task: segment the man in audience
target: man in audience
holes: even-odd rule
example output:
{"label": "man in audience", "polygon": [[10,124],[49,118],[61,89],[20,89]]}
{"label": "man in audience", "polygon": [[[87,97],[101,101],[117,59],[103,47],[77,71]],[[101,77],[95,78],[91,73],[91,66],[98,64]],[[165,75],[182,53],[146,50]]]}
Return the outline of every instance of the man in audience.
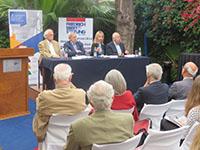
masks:
{"label": "man in audience", "polygon": [[142,88],[141,86],[135,94],[134,94],[136,101],[138,109],[139,110],[141,110],[144,104],[144,103],[149,104],[162,104],[168,102],[168,90],[169,88],[167,84],[163,83],[161,83],[162,73],[163,73],[162,68],[159,64],[155,63],[153,63],[146,66],[146,75],[147,79],[146,82]]}
{"label": "man in audience", "polygon": [[92,146],[93,143],[100,144],[111,143],[122,142],[132,137],[133,135],[133,119],[131,115],[132,114],[120,113],[112,112],[110,108],[111,108],[112,103],[112,99],[114,95],[114,91],[112,85],[109,84],[104,81],[101,80],[91,85],[87,94],[90,102],[93,107],[94,107],[95,111],[92,115],[77,121],[71,125],[69,134],[67,140],[67,144],[65,148],[63,149],[68,150],[91,150]]}
{"label": "man in audience", "polygon": [[42,57],[60,57],[60,47],[57,41],[54,40],[54,33],[52,29],[48,29],[44,32],[44,36],[45,40],[41,41],[38,45],[40,54],[39,62],[41,62]]}
{"label": "man in audience", "polygon": [[178,100],[185,99],[186,99],[186,98],[192,87],[193,81],[194,76],[195,78],[197,71],[198,73],[198,67],[192,62],[187,62],[182,69],[182,72],[183,80],[179,81],[173,83],[169,89],[169,100],[174,99]]}
{"label": "man in audience", "polygon": [[69,33],[68,37],[69,41],[67,41],[64,45],[64,52],[68,54],[68,57],[70,57],[78,55],[85,55],[85,51],[83,45],[83,43],[79,41],[77,41],[77,37],[76,33],[72,33],[74,32],[70,33]]}
{"label": "man in audience", "polygon": [[126,53],[128,52],[126,51],[123,43],[122,43],[120,34],[118,32],[114,32],[112,35],[112,41],[106,45],[106,54],[109,55],[115,55],[122,56]]}
{"label": "man in audience", "polygon": [[56,88],[53,90],[46,90],[40,93],[36,100],[36,110],[37,110],[33,123],[33,130],[38,140],[38,142],[42,142],[45,136],[48,124],[48,122],[52,114],[59,114],[74,115],[84,110],[86,106],[85,103],[85,91],[81,89],[76,88],[71,82],[72,76],[72,71],[71,67],[67,64],[58,64],[54,69],[54,76],[55,84]]}

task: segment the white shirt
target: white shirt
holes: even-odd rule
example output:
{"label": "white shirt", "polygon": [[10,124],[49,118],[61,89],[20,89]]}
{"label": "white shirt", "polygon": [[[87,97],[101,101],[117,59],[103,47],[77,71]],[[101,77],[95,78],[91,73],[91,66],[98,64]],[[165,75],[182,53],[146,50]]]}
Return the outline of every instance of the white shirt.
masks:
{"label": "white shirt", "polygon": [[122,53],[122,51],[119,44],[116,44],[114,41],[114,44],[117,50],[118,55],[121,55]]}
{"label": "white shirt", "polygon": [[50,41],[46,40],[48,41],[48,45],[50,52],[53,56],[57,55],[54,49],[53,45]]}

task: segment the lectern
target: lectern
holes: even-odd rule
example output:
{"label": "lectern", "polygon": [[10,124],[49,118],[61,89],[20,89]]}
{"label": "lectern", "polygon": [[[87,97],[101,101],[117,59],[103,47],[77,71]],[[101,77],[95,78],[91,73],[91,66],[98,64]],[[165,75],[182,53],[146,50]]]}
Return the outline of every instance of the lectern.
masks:
{"label": "lectern", "polygon": [[0,120],[9,118],[19,116],[25,115],[29,113],[28,110],[28,56],[32,56],[34,53],[34,49],[30,48],[12,49],[0,48]]}

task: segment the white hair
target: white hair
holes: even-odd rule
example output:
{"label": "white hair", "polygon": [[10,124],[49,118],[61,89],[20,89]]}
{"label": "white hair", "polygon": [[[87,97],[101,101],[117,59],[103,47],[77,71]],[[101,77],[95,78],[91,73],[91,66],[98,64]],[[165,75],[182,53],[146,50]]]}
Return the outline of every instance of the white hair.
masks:
{"label": "white hair", "polygon": [[54,69],[54,79],[57,80],[68,80],[72,74],[72,69],[70,65],[61,63],[61,64],[56,65]]}
{"label": "white hair", "polygon": [[124,93],[126,91],[127,87],[126,81],[121,72],[115,69],[110,70],[108,73],[107,73],[105,77],[105,81],[113,86],[114,90],[116,95],[120,95]]}
{"label": "white hair", "polygon": [[151,76],[156,80],[161,80],[161,79],[163,72],[162,68],[159,64],[155,63],[153,63],[146,66],[146,74]]}
{"label": "white hair", "polygon": [[43,35],[44,38],[46,38],[48,33],[50,32],[54,32],[53,31],[52,29],[49,29],[45,30],[45,31]]}
{"label": "white hair", "polygon": [[187,63],[184,65],[184,69],[191,75],[193,76],[191,77],[195,77],[198,71],[198,69],[194,70],[192,68],[189,63]]}
{"label": "white hair", "polygon": [[92,103],[96,111],[97,110],[107,110],[111,108],[112,100],[113,102],[114,91],[113,86],[108,83],[102,80],[95,82],[94,84],[90,86],[89,91],[88,89],[87,94],[89,99]]}

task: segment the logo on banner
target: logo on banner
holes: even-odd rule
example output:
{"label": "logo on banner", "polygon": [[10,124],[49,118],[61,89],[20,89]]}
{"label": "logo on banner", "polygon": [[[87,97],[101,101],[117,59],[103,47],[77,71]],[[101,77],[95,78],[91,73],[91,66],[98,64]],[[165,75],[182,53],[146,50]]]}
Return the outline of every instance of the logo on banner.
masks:
{"label": "logo on banner", "polygon": [[86,26],[86,23],[85,18],[67,18],[66,27],[66,29],[67,33],[74,32],[77,34],[82,36],[86,34],[86,28],[85,30]]}
{"label": "logo on banner", "polygon": [[10,12],[10,24],[19,24],[20,26],[24,26],[27,22],[26,16],[26,12],[18,12],[14,11],[16,12]]}

